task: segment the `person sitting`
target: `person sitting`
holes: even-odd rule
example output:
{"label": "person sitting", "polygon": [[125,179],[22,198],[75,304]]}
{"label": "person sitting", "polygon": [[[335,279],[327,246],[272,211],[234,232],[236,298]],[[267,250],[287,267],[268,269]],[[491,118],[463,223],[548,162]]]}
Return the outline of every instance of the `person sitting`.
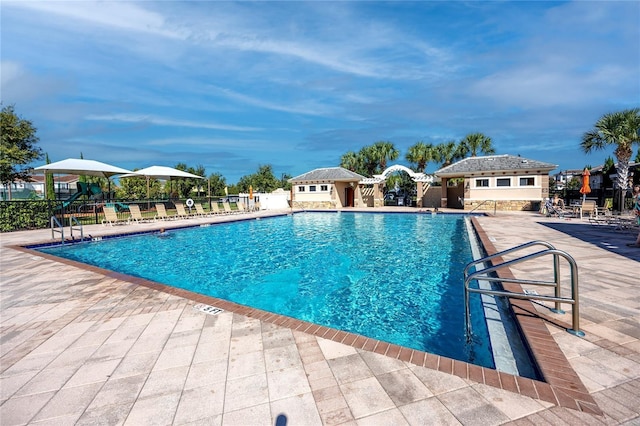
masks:
{"label": "person sitting", "polygon": [[554,216],[558,217],[563,218],[566,212],[561,208],[558,205],[562,200],[557,197],[557,194],[554,198],[554,200],[560,200],[558,201],[552,201],[551,199],[547,199],[545,203],[546,215],[547,217]]}
{"label": "person sitting", "polygon": [[556,194],[554,195],[553,206],[554,206],[558,209],[563,210],[565,209],[565,204],[563,200],[563,199],[560,198],[558,194]]}

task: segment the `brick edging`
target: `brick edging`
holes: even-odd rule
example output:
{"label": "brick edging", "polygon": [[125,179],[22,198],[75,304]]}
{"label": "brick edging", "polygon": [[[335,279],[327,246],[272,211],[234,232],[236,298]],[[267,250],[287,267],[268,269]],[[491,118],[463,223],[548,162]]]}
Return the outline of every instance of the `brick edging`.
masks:
{"label": "brick edging", "polygon": [[[560,348],[549,332],[546,326],[548,322],[538,313],[531,301],[520,299],[508,299],[518,326],[525,338],[524,340],[542,375],[545,383],[549,385],[549,391],[553,392],[555,400],[547,400],[560,406],[598,415],[603,414]],[[498,252],[477,219],[473,216],[472,223],[477,234],[488,256]],[[522,293],[523,289],[520,284],[504,282],[503,286],[505,290]],[[509,268],[502,268],[495,273],[502,279],[516,278]],[[503,262],[502,258],[498,257],[493,260],[494,265]],[[565,329],[570,327],[562,324]]]}
{"label": "brick edging", "polygon": [[[543,375],[544,381],[535,380],[506,373],[442,356],[400,346],[281,315],[242,305],[222,299],[202,295],[141,278],[135,277],[66,259],[16,245],[11,245],[7,247],[81,269],[91,271],[124,282],[142,286],[184,298],[197,303],[203,303],[242,315],[351,346],[357,349],[370,351],[419,366],[454,375],[472,381],[545,401],[560,406],[602,416],[601,411],[547,329],[543,320],[537,313],[531,302],[517,299],[510,300],[516,319],[534,359]],[[472,224],[487,253],[492,254],[498,252],[474,216]],[[497,274],[503,278],[513,278],[511,271],[507,267]],[[520,285],[512,283],[505,283],[505,287],[513,291],[522,291]]]}

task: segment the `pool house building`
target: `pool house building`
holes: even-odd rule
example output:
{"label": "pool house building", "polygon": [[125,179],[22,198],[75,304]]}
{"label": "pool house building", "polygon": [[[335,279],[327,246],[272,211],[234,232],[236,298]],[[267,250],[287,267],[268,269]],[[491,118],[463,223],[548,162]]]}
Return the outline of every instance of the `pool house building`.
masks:
{"label": "pool house building", "polygon": [[456,208],[467,210],[487,210],[491,209],[512,211],[537,210],[543,200],[549,196],[549,174],[557,165],[512,155],[493,155],[466,158],[436,171],[435,175],[441,179],[441,207]]}
{"label": "pool house building", "polygon": [[363,180],[363,176],[341,167],[333,167],[329,168],[319,168],[289,179],[292,185],[291,196],[292,207],[306,209],[340,209],[346,207],[365,207],[359,182]]}

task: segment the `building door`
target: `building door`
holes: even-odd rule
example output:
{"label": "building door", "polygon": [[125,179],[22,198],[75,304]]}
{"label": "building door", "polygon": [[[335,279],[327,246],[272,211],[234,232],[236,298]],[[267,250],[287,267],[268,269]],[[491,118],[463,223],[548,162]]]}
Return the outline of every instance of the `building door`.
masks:
{"label": "building door", "polygon": [[351,187],[346,187],[345,190],[345,207],[353,207],[355,206],[354,201],[354,189]]}

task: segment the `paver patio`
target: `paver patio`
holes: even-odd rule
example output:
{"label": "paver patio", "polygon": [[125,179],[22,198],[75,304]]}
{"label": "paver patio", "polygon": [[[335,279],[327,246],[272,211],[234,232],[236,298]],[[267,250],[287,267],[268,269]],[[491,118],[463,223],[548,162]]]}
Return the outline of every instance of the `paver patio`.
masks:
{"label": "paver patio", "polygon": [[[640,424],[640,280],[638,276],[640,249],[625,247],[636,236],[580,221],[546,218],[533,213],[500,213],[495,217],[482,217],[477,220],[497,251],[533,240],[547,240],[576,259],[580,273],[581,327],[587,335],[579,339],[547,321],[548,331],[603,414],[585,412],[549,402],[550,398],[523,387],[526,382],[513,381],[514,393],[501,375],[497,386],[488,384],[488,373],[479,379],[456,371],[457,362],[445,373],[442,365],[428,365],[435,357],[423,356],[420,362],[403,351],[384,350],[385,356],[351,338],[300,325],[247,309],[247,316],[230,310],[212,316],[194,308],[202,302],[178,292],[166,292],[117,275],[53,260],[11,246],[47,241],[52,237],[48,229],[1,234],[0,422],[3,426],[25,424],[125,424],[288,425],[515,424]],[[175,222],[104,227],[99,225],[85,227],[85,232],[94,236],[179,224]],[[510,268],[515,277],[535,277],[541,273],[542,264],[537,261]],[[182,224],[238,219],[234,216],[183,220]],[[569,323],[570,314],[551,318],[555,323]]]}

